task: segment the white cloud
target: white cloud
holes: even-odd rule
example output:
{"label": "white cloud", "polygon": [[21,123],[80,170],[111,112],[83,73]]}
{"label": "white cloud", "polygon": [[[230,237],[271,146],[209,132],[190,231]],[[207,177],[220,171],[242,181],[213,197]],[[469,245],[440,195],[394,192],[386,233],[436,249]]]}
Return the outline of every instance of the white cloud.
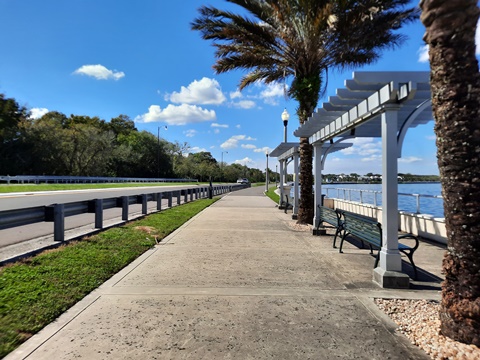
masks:
{"label": "white cloud", "polygon": [[46,108],[33,108],[31,109],[30,110],[30,119],[37,119],[41,117],[50,111]]}
{"label": "white cloud", "polygon": [[151,105],[148,112],[146,114],[140,115],[135,118],[135,122],[141,123],[160,122],[165,122],[170,125],[183,125],[216,120],[216,114],[214,110],[208,110],[194,105],[182,104],[178,106],[170,104],[163,110],[157,105]]}
{"label": "white cloud", "polygon": [[96,65],[84,65],[74,71],[74,74],[84,75],[93,77],[99,80],[108,80],[112,79],[114,80],[118,80],[124,77],[125,73],[114,70],[110,70],[102,65],[98,64]]}
{"label": "white cloud", "polygon": [[411,156],[409,157],[404,158],[400,158],[399,157],[398,162],[405,163],[410,163],[419,162],[423,160],[423,159],[417,157]]}
{"label": "white cloud", "polygon": [[242,128],[241,127],[240,123],[239,125],[238,123],[235,127],[238,129]]}
{"label": "white cloud", "polygon": [[243,97],[242,93],[238,90],[234,92],[230,92],[230,99],[232,100],[237,98],[241,98]]}
{"label": "white cloud", "polygon": [[371,156],[364,158],[361,159],[362,162],[373,162],[380,163],[382,159],[381,155],[371,155]]}
{"label": "white cloud", "polygon": [[214,129],[214,134],[219,134],[220,132],[220,130],[218,129]]}
{"label": "white cloud", "polygon": [[418,59],[418,61],[422,63],[426,63],[429,62],[429,57],[428,53],[429,47],[428,45],[423,45],[425,46],[420,47],[417,52],[419,56]]}
{"label": "white cloud", "polygon": [[273,150],[272,149],[268,147],[261,147],[263,148],[258,148],[254,150],[254,152],[259,153],[265,153],[263,154],[269,153]]}
{"label": "white cloud", "polygon": [[250,100],[243,100],[236,102],[232,102],[232,106],[236,108],[246,109],[250,109],[256,107],[256,103],[254,101]]}
{"label": "white cloud", "polygon": [[257,139],[250,137],[245,136],[247,135],[234,135],[219,146],[223,149],[230,149],[238,147],[239,141],[253,141]]}
{"label": "white cloud", "polygon": [[436,136],[435,135],[432,135],[424,137],[428,140],[436,141],[434,140],[436,140]]}
{"label": "white cloud", "polygon": [[283,85],[279,83],[269,83],[271,84],[266,84],[266,88],[260,93],[260,97],[264,100],[265,103],[272,105],[278,105],[278,98],[284,96],[284,85]]}
{"label": "white cloud", "polygon": [[257,149],[257,147],[255,145],[251,144],[242,144],[241,147],[245,149]]}
{"label": "white cloud", "polygon": [[221,90],[220,85],[216,80],[204,77],[199,81],[195,80],[186,87],[182,86],[180,92],[174,92],[165,96],[165,100],[174,102],[175,103],[197,104],[206,105],[206,104],[213,105],[218,105],[224,102],[227,99]]}
{"label": "white cloud", "polygon": [[197,130],[192,129],[188,129],[190,130],[184,131],[185,136],[188,137],[193,137],[197,134]]}
{"label": "white cloud", "polygon": [[229,128],[229,125],[225,124],[212,123],[210,126],[216,128]]}
{"label": "white cloud", "polygon": [[253,162],[253,160],[248,157],[243,158],[245,159],[235,160],[235,164],[236,163],[243,165],[252,164]]}
{"label": "white cloud", "polygon": [[367,155],[371,155],[381,153],[381,142],[373,138],[355,138],[347,140],[349,143],[353,143],[353,146],[339,151],[345,155],[360,155],[364,156]]}
{"label": "white cloud", "polygon": [[208,151],[204,148],[196,147],[192,147],[190,150],[191,153],[206,152]]}

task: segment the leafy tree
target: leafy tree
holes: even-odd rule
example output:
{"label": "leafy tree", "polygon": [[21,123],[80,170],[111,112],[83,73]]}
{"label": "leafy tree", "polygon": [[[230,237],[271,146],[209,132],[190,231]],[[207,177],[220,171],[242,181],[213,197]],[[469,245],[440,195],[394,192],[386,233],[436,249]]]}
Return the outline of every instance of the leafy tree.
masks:
{"label": "leafy tree", "polygon": [[9,174],[13,175],[18,173],[18,167],[23,160],[19,157],[20,149],[23,145],[19,136],[19,127],[22,121],[23,121],[28,117],[28,113],[25,107],[20,106],[13,98],[6,98],[4,94],[0,94],[0,174]]}
{"label": "leafy tree", "polygon": [[119,135],[116,141],[120,144],[123,157],[114,160],[117,175],[124,177],[157,177],[158,174],[161,177],[170,177],[173,173],[172,159],[167,152],[167,143],[161,140],[159,145],[158,140],[156,136],[146,131],[136,132],[138,131],[132,131],[125,135]]}
{"label": "leafy tree", "polygon": [[[241,90],[260,81],[269,83],[291,79],[288,95],[298,102],[297,115],[302,125],[313,112],[320,97],[325,91],[327,71],[332,68],[346,68],[371,63],[380,57],[380,50],[398,45],[404,38],[395,31],[405,23],[412,20],[416,17],[414,9],[401,10],[410,0],[366,0],[362,1],[344,0],[226,0],[247,10],[248,15],[244,16],[209,6],[202,6],[199,10],[200,16],[192,22],[192,29],[200,31],[204,40],[213,40],[216,51],[215,55],[217,59],[213,67],[218,74],[238,69],[249,71],[241,78],[239,86]],[[312,164],[312,148],[307,138],[300,138],[300,171],[301,195],[298,216],[299,223],[313,223],[313,200],[311,193],[313,183]]]}
{"label": "leafy tree", "polygon": [[429,47],[429,54],[431,73],[432,106],[435,119],[435,131],[437,139],[437,156],[444,200],[445,220],[448,242],[447,251],[443,261],[445,280],[442,286],[442,298],[440,314],[441,333],[456,340],[480,346],[480,243],[479,238],[480,211],[480,78],[478,62],[475,55],[475,34],[480,12],[476,0],[462,0],[440,1],[427,0],[419,2],[423,12],[420,18],[426,27],[425,40]]}
{"label": "leafy tree", "polygon": [[126,115],[119,115],[118,117],[112,118],[108,124],[108,128],[114,132],[116,136],[121,135],[126,135],[133,131],[137,131],[134,121],[133,121]]}

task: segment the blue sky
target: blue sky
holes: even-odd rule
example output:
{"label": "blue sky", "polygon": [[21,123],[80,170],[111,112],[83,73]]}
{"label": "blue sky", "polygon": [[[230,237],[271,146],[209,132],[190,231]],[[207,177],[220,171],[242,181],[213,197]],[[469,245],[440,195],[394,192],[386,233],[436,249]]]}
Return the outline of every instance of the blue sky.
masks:
{"label": "blue sky", "polygon": [[[283,138],[282,112],[285,107],[291,115],[288,130],[289,141],[297,140],[292,134],[299,124],[295,115],[296,103],[283,97],[282,86],[253,86],[240,93],[237,87],[241,75],[240,71],[216,76],[212,68],[214,61],[214,49],[209,42],[202,40],[199,33],[190,30],[190,23],[198,14],[197,10],[204,2],[196,0],[169,1],[165,0],[120,1],[116,0],[0,0],[0,31],[3,36],[0,60],[0,92],[14,98],[38,116],[49,110],[78,115],[97,116],[108,121],[123,113],[135,121],[138,129],[150,131],[156,135],[159,127],[161,137],[169,141],[189,142],[192,152],[209,151],[219,161],[236,162],[261,169],[265,168],[266,152],[276,147]],[[410,38],[402,47],[393,51],[387,51],[376,64],[354,70],[377,71],[397,70],[428,71],[430,66],[424,57],[423,25],[418,22],[401,30]],[[420,174],[437,174],[433,121],[426,125],[410,130],[405,140],[403,158],[399,160],[399,171]],[[329,156],[324,173],[381,173],[380,139],[357,140],[353,148]],[[350,70],[342,73],[333,71],[329,76],[327,96],[335,94],[335,89],[343,86],[343,81],[353,75]],[[235,8],[222,0],[210,0],[207,4],[224,9]],[[270,162],[270,169],[275,168],[275,162]]]}

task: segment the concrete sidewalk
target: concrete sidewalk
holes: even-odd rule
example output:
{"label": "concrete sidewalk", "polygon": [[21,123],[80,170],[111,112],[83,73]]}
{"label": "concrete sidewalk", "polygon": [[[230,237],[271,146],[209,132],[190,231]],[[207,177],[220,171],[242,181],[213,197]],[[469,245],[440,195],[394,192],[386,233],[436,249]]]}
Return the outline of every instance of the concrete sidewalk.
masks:
{"label": "concrete sidewalk", "polygon": [[89,295],[54,322],[9,355],[5,359],[309,359],[429,359],[426,354],[409,343],[406,337],[395,332],[395,324],[374,305],[373,297],[386,297],[439,299],[439,287],[442,249],[422,244],[415,262],[422,271],[420,279],[410,290],[388,290],[379,288],[372,282],[374,258],[352,244],[347,244],[342,255],[332,248],[332,236],[313,237],[311,233],[293,230],[290,226],[292,214],[285,214],[256,187],[235,192],[226,196],[194,218]]}

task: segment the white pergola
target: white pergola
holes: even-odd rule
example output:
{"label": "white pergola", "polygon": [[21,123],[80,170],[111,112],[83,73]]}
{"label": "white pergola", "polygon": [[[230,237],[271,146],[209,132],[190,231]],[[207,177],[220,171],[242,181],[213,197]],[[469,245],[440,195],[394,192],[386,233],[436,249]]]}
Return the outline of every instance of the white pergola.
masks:
{"label": "white pergola", "polygon": [[[280,184],[279,188],[280,192],[279,208],[285,196],[283,184],[286,183],[287,175],[287,166],[292,160],[294,163],[294,167],[293,171],[295,175],[294,182],[294,198],[292,219],[296,219],[298,214],[299,186],[299,143],[287,142],[282,142],[268,155],[271,157],[276,157],[280,164]],[[327,143],[322,145],[322,151],[324,154],[323,161],[325,161],[326,155],[333,152],[347,148],[353,145],[352,143]],[[321,184],[321,173],[319,178],[318,178]]]}
{"label": "white pergola", "polygon": [[[321,201],[321,177],[325,156],[324,144],[331,143],[337,144],[347,139],[359,137],[381,137],[382,145],[382,221],[383,235],[379,266],[374,271],[374,280],[384,287],[409,287],[409,277],[402,273],[401,256],[398,250],[398,173],[397,158],[401,157],[403,140],[408,129],[433,120],[429,79],[429,72],[353,72],[353,79],[345,81],[345,88],[337,89],[336,96],[330,97],[328,102],[323,104],[309,119],[293,133],[298,137],[308,137],[310,142],[314,147],[315,199],[315,212]],[[316,223],[318,214],[316,212],[314,222]]]}

